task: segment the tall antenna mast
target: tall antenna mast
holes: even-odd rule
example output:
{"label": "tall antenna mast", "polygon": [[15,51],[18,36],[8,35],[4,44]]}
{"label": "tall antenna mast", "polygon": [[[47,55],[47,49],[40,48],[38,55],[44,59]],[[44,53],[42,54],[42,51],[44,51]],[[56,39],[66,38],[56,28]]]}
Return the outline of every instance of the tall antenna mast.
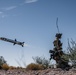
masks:
{"label": "tall antenna mast", "polygon": [[56,20],[56,26],[59,34],[59,32],[58,21],[58,16]]}

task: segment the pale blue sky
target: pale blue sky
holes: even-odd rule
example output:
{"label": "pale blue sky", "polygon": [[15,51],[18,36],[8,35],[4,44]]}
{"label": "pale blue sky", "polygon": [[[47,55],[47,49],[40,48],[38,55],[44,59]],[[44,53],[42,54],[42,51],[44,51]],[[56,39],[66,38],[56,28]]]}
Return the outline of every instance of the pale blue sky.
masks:
{"label": "pale blue sky", "polygon": [[[0,41],[0,56],[3,56],[9,65],[18,66],[18,62],[17,64],[16,60],[19,61],[22,65],[24,64],[20,61],[26,62],[26,64],[33,62],[33,61],[32,57],[39,56],[45,56],[48,60],[50,57],[49,50],[52,49],[53,49],[53,43],[52,43],[55,38],[55,35],[57,31],[56,24],[56,19],[58,16],[59,22],[58,21],[60,32],[63,33],[62,41],[63,43],[63,49],[65,50],[67,47],[67,39],[70,38],[68,39],[74,38],[72,39],[76,40],[76,22],[76,0],[0,0],[0,35],[1,37],[5,37],[11,39],[15,39],[15,38],[19,41],[23,41],[29,46],[22,47],[17,45],[13,46],[11,43],[3,42],[5,41]],[[25,56],[22,56],[23,55]]]}

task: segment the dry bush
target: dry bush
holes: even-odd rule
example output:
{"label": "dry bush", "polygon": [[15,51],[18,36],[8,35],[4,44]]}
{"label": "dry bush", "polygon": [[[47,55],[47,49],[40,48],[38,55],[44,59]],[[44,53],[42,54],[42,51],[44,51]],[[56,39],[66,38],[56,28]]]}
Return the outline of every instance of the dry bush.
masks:
{"label": "dry bush", "polygon": [[72,38],[70,42],[69,41],[68,39],[68,48],[67,46],[68,51],[68,55],[70,60],[71,60],[73,68],[74,67],[76,67],[76,40],[75,42]]}
{"label": "dry bush", "polygon": [[10,69],[9,68],[8,64],[3,64],[2,67],[2,69],[6,70]]}
{"label": "dry bush", "polygon": [[6,64],[6,62],[3,56],[0,56],[0,66],[3,66],[1,65]]}
{"label": "dry bush", "polygon": [[17,68],[13,66],[10,66],[9,69],[12,70]]}
{"label": "dry bush", "polygon": [[35,56],[37,57],[32,57],[36,64],[43,65],[46,70],[49,66],[50,62],[50,60],[49,60],[44,57],[43,57]]}
{"label": "dry bush", "polygon": [[44,66],[43,65],[31,63],[32,64],[27,65],[26,69],[29,70],[40,70],[44,69]]}
{"label": "dry bush", "polygon": [[17,69],[23,69],[23,68],[18,66],[18,67],[15,68]]}

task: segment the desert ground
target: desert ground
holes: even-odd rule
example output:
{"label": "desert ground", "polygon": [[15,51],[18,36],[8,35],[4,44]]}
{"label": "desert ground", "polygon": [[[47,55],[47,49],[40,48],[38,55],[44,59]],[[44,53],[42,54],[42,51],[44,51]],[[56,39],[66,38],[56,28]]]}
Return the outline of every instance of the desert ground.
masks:
{"label": "desert ground", "polygon": [[31,70],[19,69],[7,70],[8,71],[2,70],[0,70],[0,75],[76,75],[76,69],[74,69],[74,68],[69,70],[69,71],[62,70],[58,68],[54,69],[50,69],[42,70]]}

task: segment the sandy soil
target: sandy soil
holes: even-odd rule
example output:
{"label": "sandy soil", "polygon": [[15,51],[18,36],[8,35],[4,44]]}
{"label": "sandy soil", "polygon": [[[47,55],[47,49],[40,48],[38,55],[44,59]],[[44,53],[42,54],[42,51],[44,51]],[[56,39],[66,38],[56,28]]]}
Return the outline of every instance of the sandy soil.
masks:
{"label": "sandy soil", "polygon": [[68,71],[63,70],[59,69],[53,69],[39,70],[31,70],[19,69],[16,69],[12,70],[4,71],[6,70],[0,70],[0,75],[76,75],[76,69],[71,69]]}

